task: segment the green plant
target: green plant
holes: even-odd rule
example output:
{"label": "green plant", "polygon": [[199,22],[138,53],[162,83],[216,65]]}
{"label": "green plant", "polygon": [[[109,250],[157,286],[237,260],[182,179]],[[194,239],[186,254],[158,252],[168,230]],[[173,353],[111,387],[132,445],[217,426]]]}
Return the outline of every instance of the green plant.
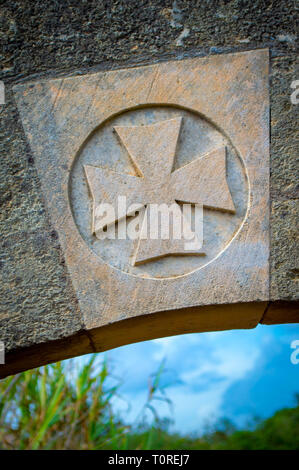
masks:
{"label": "green plant", "polygon": [[98,449],[116,444],[121,447],[127,428],[113,415],[110,403],[117,390],[117,385],[107,386],[108,371],[107,363],[103,362],[100,366],[95,366],[96,354],[90,358],[87,364],[75,370],[71,367],[76,367],[75,361],[70,362],[67,369],[60,363],[54,364],[25,372],[0,382],[0,447],[5,448],[32,449],[69,449],[73,448],[92,449]]}
{"label": "green plant", "polygon": [[[130,425],[124,423],[122,419],[113,412],[111,403],[118,394],[119,385],[112,377],[106,362],[98,363],[94,354],[86,363],[76,360],[53,364],[16,375],[0,381],[0,449],[155,449],[168,450],[181,449],[185,450],[198,449],[299,449],[299,399],[297,407],[280,410],[267,420],[256,422],[254,429],[238,431],[229,421],[223,420],[202,436],[185,436],[178,433],[169,432],[169,421],[160,419],[155,408],[156,400],[162,400],[171,405],[161,381],[165,366],[164,361],[149,380],[148,395],[146,402],[136,422]],[[147,410],[151,412],[153,419],[147,420]]]}

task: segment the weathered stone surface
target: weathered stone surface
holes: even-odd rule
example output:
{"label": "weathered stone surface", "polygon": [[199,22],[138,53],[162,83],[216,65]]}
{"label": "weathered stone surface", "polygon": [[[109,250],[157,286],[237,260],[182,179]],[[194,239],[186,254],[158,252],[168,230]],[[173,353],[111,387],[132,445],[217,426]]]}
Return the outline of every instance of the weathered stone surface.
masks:
{"label": "weathered stone surface", "polygon": [[254,303],[208,306],[197,308],[178,309],[136,317],[86,331],[82,331],[66,338],[49,342],[43,345],[37,344],[22,350],[16,350],[6,356],[6,364],[0,366],[0,377],[1,377],[44,364],[60,360],[62,356],[68,358],[87,353],[105,351],[112,348],[140,341],[144,341],[163,336],[171,336],[175,334],[185,334],[197,331],[210,331],[212,322],[214,331],[227,329],[253,328],[256,324],[256,315],[261,316],[266,307],[266,302]]}
{"label": "weathered stone surface", "polygon": [[270,302],[260,322],[260,323],[264,324],[268,324],[289,323],[298,323],[298,305],[296,302],[280,301],[275,302]]}
{"label": "weathered stone surface", "polygon": [[2,107],[1,117],[2,121],[1,132],[1,211],[0,220],[1,240],[0,287],[1,291],[0,336],[5,345],[6,354],[12,350],[21,349],[30,345],[53,340],[74,334],[82,328],[81,314],[71,284],[60,248],[57,232],[48,223],[40,194],[40,187],[36,174],[33,157],[29,153],[17,112],[13,107],[11,93],[5,95],[9,103]]}
{"label": "weathered stone surface", "polygon": [[[294,322],[298,313],[294,308],[294,303],[298,298],[298,277],[296,229],[297,180],[296,165],[296,124],[298,117],[298,107],[290,103],[290,83],[296,79],[296,38],[295,23],[296,13],[293,0],[276,1],[266,4],[262,0],[217,2],[205,1],[147,1],[140,4],[140,0],[104,2],[93,0],[77,2],[28,1],[16,2],[8,0],[2,6],[0,15],[1,55],[1,78],[6,83],[6,106],[0,106],[1,118],[1,164],[0,168],[1,188],[1,234],[4,240],[14,239],[1,262],[1,337],[6,343],[7,351],[19,350],[24,355],[24,348],[34,344],[50,348],[49,340],[59,337],[69,337],[81,328],[80,315],[64,264],[58,240],[49,223],[43,204],[33,158],[26,143],[10,88],[15,83],[46,77],[123,67],[175,58],[200,56],[260,48],[270,48],[271,156],[271,264],[270,279],[272,300],[286,299],[284,316],[288,322],[287,312],[292,309]],[[34,300],[34,308],[29,310],[22,307],[21,297],[26,298],[29,292]],[[39,257],[39,244],[34,239],[49,241],[50,249]],[[17,276],[21,260],[25,268],[22,279]],[[24,251],[24,238],[32,247]],[[67,312],[77,312],[70,316]]]}
{"label": "weathered stone surface", "polygon": [[[269,301],[269,106],[268,97],[268,51],[260,51],[170,62],[144,67],[34,83],[14,88],[24,128],[32,149],[52,223],[59,236],[87,330],[136,316],[157,312],[205,305]],[[226,232],[231,223],[233,230],[213,257],[184,256],[180,241],[145,240],[136,249],[133,263],[134,271],[121,265],[114,266],[105,259],[107,250],[116,250],[115,259],[127,246],[117,242],[110,248],[95,240],[93,234],[82,240],[79,228],[85,212],[85,229],[92,225],[91,202],[88,197],[87,180],[93,196],[93,213],[95,209],[95,191],[99,192],[99,200],[116,205],[116,196],[129,196],[128,204],[137,203],[139,208],[149,203],[172,203],[178,200],[183,202],[202,203],[210,218],[204,215],[204,248],[209,256],[209,245],[205,243],[211,236],[213,245],[217,243],[217,233]],[[126,148],[132,163],[127,174],[116,172],[118,161],[105,134],[96,131],[123,113],[130,113],[139,108],[152,124],[142,121],[136,126],[113,125],[110,131],[110,140],[115,130],[123,142],[115,144]],[[202,127],[189,135],[181,109],[187,109],[200,116]],[[78,191],[72,171],[76,163],[86,196],[77,206],[74,200]],[[156,121],[155,112],[162,107],[175,108],[175,118]],[[227,160],[225,148],[219,137],[207,132],[208,122],[227,140]],[[86,147],[90,165],[81,158]],[[221,220],[215,224],[218,213],[215,209],[224,211]],[[143,266],[135,265],[136,256],[141,256]],[[180,163],[181,153],[188,159],[185,166]],[[256,324],[262,315],[256,309]],[[134,113],[133,121],[138,123],[138,114]],[[101,166],[102,158],[106,158],[106,167]],[[172,172],[175,158],[178,169]],[[96,135],[98,144],[90,145]],[[204,157],[197,159],[202,148]],[[160,261],[154,258],[169,255]],[[181,143],[177,145],[181,129]]]}
{"label": "weathered stone surface", "polygon": [[[84,165],[88,186],[93,198],[92,225],[89,220],[82,221],[82,211],[88,212],[89,201],[85,199],[78,207],[78,226],[92,226],[91,234],[102,240],[104,226],[113,228],[113,236],[117,235],[114,222],[119,222],[118,229],[122,223],[126,233],[125,219],[134,216],[137,209],[139,213],[133,223],[141,225],[130,259],[131,266],[171,255],[175,266],[172,276],[179,275],[179,262],[183,269],[182,274],[186,274],[187,257],[180,259],[178,255],[187,254],[202,255],[206,264],[212,248],[220,251],[218,244],[222,234],[227,232],[225,225],[225,217],[219,224],[219,230],[214,226],[209,231],[205,230],[205,251],[201,250],[203,234],[201,229],[200,238],[192,235],[191,223],[184,216],[179,202],[196,205],[202,219],[202,208],[237,214],[226,179],[227,167],[227,150],[225,145],[195,158],[179,168],[174,169],[178,164],[183,149],[187,157],[192,158],[192,148],[193,138],[190,142],[182,136],[188,132],[187,118],[183,119],[181,110],[170,109],[180,116],[148,125],[112,127],[120,137],[122,146],[126,148],[132,167],[130,173],[120,173],[111,169],[111,161],[107,161],[108,167]],[[230,180],[235,182],[240,193],[245,192],[237,179],[246,179],[239,161],[238,175],[230,166]],[[238,216],[228,218],[235,219],[231,232],[235,231],[245,215],[247,202],[245,193],[242,198],[243,205]],[[185,245],[189,241],[183,236],[179,238],[175,232],[182,224],[184,218],[185,232],[194,238],[188,252]],[[112,217],[98,217],[97,212],[103,202],[110,204],[113,209]],[[148,118],[166,109],[157,105],[153,113],[152,108],[132,113],[136,117],[142,115]],[[203,129],[199,129],[194,138],[203,143],[208,140]],[[113,251],[118,262],[125,243],[123,240]],[[163,266],[151,263],[159,278],[163,278]],[[112,153],[110,143],[104,145],[102,156]],[[124,209],[119,208],[119,195],[126,200]],[[161,211],[155,210],[151,213],[151,208],[155,204],[161,206]],[[154,238],[149,236],[150,229],[157,232]],[[82,169],[77,161],[78,171],[82,179]],[[76,197],[76,187],[73,187],[71,197]],[[167,206],[162,207],[166,203],[172,214],[167,215]],[[211,145],[217,146],[217,141],[212,140]],[[104,245],[98,255],[103,256]],[[215,213],[211,212],[210,217],[215,218]],[[162,230],[162,217],[164,221],[164,230]],[[230,242],[232,234],[225,242]],[[98,161],[101,154],[98,148]],[[193,116],[192,120],[200,120]],[[175,216],[173,221],[169,215]],[[91,219],[88,213],[86,219]],[[222,248],[226,245],[224,241]]]}

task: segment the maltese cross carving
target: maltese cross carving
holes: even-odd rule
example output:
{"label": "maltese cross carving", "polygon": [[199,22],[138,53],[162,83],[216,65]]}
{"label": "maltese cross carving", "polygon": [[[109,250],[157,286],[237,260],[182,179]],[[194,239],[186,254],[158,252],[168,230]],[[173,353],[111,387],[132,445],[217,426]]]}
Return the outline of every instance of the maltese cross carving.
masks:
{"label": "maltese cross carving", "polygon": [[[136,176],[116,172],[108,168],[85,165],[84,167],[89,187],[93,200],[93,215],[92,232],[96,235],[108,225],[135,214],[137,209],[145,208],[144,216],[140,233],[144,232],[143,227],[147,220],[149,204],[159,204],[176,205],[180,208],[179,203],[197,204],[206,208],[234,213],[235,209],[226,179],[226,150],[225,146],[216,149],[203,156],[197,156],[189,163],[173,172],[173,167],[182,120],[178,117],[148,125],[140,126],[122,126],[114,127],[122,145],[126,148],[134,167]],[[133,260],[133,265],[170,255],[187,254],[184,247],[185,239],[174,239],[171,229],[169,239],[151,239],[147,237],[139,237]],[[104,224],[100,220],[96,220],[96,207],[104,202],[116,208],[119,195],[126,196],[127,203],[123,213],[119,213]],[[134,211],[130,212],[129,208],[134,204]],[[195,254],[204,254],[202,251]]]}

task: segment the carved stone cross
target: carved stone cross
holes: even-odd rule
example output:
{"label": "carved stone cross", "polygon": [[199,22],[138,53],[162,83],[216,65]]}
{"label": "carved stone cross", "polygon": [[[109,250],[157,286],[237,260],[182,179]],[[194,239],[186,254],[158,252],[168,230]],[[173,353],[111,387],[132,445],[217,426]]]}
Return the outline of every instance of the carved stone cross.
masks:
{"label": "carved stone cross", "polygon": [[[10,249],[16,239],[23,243],[26,256],[15,265],[23,286],[17,297],[21,299],[24,286],[30,293],[32,278],[39,290],[25,302],[14,303],[18,311],[7,310],[10,304],[12,284],[18,285],[9,274],[1,339],[5,344],[5,364],[0,366],[0,377],[43,364],[86,353],[106,350],[138,341],[193,332],[253,328],[259,323],[298,322],[298,313],[290,302],[279,302],[275,281],[270,292],[269,228],[269,58],[266,49],[155,63],[151,65],[30,82],[21,82],[13,88],[25,133],[30,144],[52,228],[59,236],[55,243],[35,211],[26,211],[39,229],[24,235],[24,221],[29,230],[32,220],[22,221],[22,230],[5,247]],[[104,201],[115,205],[119,194],[127,197],[127,208],[133,203],[140,205],[140,216],[127,222],[132,225],[145,214],[151,203],[168,204],[194,203],[206,208],[204,216],[204,256],[165,256],[169,254],[185,254],[179,240],[136,240],[135,265],[131,265],[131,240],[98,240],[102,227],[94,209],[92,231],[98,238],[90,234],[90,194],[95,208]],[[51,261],[45,270],[42,262],[48,254]],[[70,277],[70,283],[62,283],[62,273]],[[123,218],[133,215],[124,211]]]}
{"label": "carved stone cross", "polygon": [[[85,170],[93,200],[93,219],[92,230],[96,235],[108,225],[134,214],[137,209],[146,208],[140,233],[144,233],[148,218],[148,204],[162,204],[175,205],[179,208],[177,201],[194,204],[200,204],[211,209],[231,212],[235,210],[226,179],[226,152],[223,146],[203,156],[198,156],[190,163],[174,171],[173,167],[177,144],[182,121],[180,117],[143,126],[119,126],[114,129],[128,152],[136,172],[136,176],[118,173],[108,168],[85,165]],[[152,239],[148,237],[140,237],[133,261],[133,265],[152,259],[172,254],[185,253],[184,245],[186,240],[182,236],[179,240],[174,238],[172,229],[168,239],[162,239],[160,230],[158,239]],[[116,208],[119,195],[126,196],[127,204],[123,212],[114,217],[109,221],[97,218],[96,209],[102,202],[108,203]],[[195,254],[205,254],[197,250]],[[134,203],[134,210],[129,209]],[[185,219],[184,224],[190,223]]]}

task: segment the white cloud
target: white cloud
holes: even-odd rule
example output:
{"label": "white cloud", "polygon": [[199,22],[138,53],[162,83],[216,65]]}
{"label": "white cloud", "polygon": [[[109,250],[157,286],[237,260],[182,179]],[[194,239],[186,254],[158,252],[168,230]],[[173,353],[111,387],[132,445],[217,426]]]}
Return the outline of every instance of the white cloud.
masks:
{"label": "white cloud", "polygon": [[[292,335],[290,331],[299,331],[294,329],[265,327],[260,326],[253,330],[239,330],[224,332],[203,333],[170,337],[122,347],[106,353],[114,367],[114,375],[123,378],[123,385],[120,390],[120,394],[131,404],[131,408],[128,412],[127,404],[119,399],[114,400],[115,409],[122,411],[128,422],[133,422],[147,400],[148,386],[148,377],[157,370],[162,360],[166,358],[166,370],[162,378],[162,383],[170,383],[166,390],[167,397],[172,400],[174,407],[175,428],[183,432],[198,431],[203,429],[204,424],[223,416],[225,407],[224,400],[228,400],[227,393],[234,384],[244,381],[260,367],[267,367],[267,361],[266,352],[276,345],[287,349],[289,339]],[[169,416],[169,409],[165,404],[156,402],[156,408],[161,416]],[[281,368],[277,373],[277,384],[282,373]],[[232,417],[238,420],[238,415]]]}

